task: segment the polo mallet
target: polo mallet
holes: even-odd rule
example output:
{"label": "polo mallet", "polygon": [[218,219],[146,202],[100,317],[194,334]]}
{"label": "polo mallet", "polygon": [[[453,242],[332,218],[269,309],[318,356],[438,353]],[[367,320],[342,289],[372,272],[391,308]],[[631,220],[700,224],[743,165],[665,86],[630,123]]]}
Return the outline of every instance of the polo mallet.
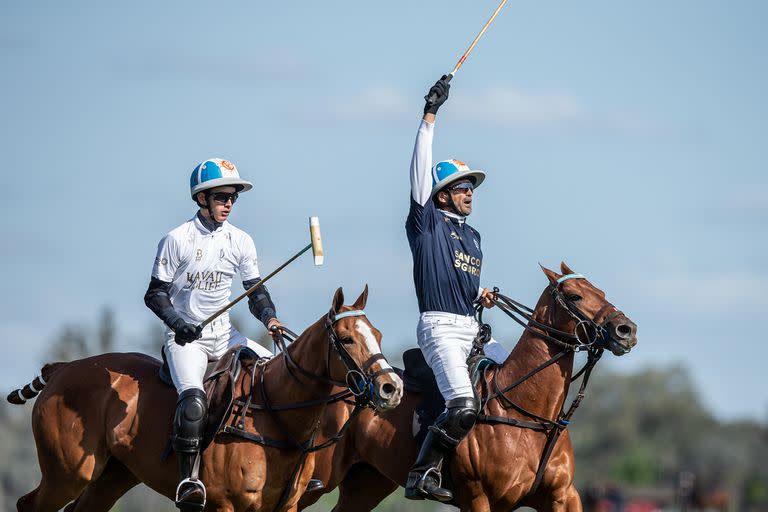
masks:
{"label": "polo mallet", "polygon": [[[497,16],[508,0],[502,0],[490,18],[468,48],[461,57],[452,70],[445,78],[445,82],[449,83],[455,74],[461,67],[479,40]],[[431,105],[433,105],[437,98],[435,94],[425,96],[425,100]]]}
{"label": "polo mallet", "polygon": [[315,266],[321,266],[324,260],[319,221],[318,217],[312,217],[309,218],[310,224],[310,234],[311,242],[306,246],[265,277],[258,283],[227,304],[203,321],[198,327],[198,331],[200,331],[215,319],[244,298],[248,296],[259,287],[263,285],[271,278],[296,259],[311,248],[313,252]]}

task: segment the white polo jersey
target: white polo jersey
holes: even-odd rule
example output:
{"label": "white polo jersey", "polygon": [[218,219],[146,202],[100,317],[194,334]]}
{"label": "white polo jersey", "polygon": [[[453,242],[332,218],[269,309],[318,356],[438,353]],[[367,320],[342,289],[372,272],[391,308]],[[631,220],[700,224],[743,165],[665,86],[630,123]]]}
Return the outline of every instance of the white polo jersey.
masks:
{"label": "white polo jersey", "polygon": [[234,275],[239,271],[242,282],[259,278],[256,249],[252,238],[246,233],[226,221],[212,233],[196,216],[171,231],[160,241],[151,276],[165,282],[171,282],[170,299],[175,310],[188,322],[199,323],[229,302]]}

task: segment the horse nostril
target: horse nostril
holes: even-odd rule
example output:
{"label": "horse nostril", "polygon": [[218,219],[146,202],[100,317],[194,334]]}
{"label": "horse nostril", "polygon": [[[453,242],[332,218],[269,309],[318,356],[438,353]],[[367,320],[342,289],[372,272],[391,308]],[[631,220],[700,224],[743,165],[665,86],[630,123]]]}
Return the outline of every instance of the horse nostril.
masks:
{"label": "horse nostril", "polygon": [[630,325],[626,324],[622,324],[616,327],[616,331],[619,336],[623,338],[627,338],[631,336],[632,334],[632,329]]}
{"label": "horse nostril", "polygon": [[390,383],[386,383],[381,386],[380,390],[380,394],[382,397],[387,398],[393,395],[396,389],[394,385]]}

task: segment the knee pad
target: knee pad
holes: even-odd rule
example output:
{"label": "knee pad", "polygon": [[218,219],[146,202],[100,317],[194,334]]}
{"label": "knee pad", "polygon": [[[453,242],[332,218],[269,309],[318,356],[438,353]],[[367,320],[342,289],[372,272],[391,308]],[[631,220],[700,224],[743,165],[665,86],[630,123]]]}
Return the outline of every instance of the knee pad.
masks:
{"label": "knee pad", "polygon": [[173,421],[172,446],[176,452],[189,453],[197,453],[200,448],[201,439],[204,432],[207,415],[208,404],[204,390],[194,388],[183,391],[179,396]]}
{"label": "knee pad", "polygon": [[437,419],[435,423],[430,429],[448,447],[455,447],[468,433],[475,424],[477,416],[477,404],[475,398],[457,398],[446,402],[447,410],[442,413]]}

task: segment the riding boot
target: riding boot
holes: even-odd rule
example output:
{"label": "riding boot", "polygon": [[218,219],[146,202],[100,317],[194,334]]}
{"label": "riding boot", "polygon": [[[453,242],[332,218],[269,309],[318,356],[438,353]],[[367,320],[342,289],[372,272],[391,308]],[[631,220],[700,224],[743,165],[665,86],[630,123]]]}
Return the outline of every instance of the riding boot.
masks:
{"label": "riding boot", "polygon": [[206,490],[202,481],[198,478],[200,459],[200,451],[207,413],[207,401],[204,390],[194,388],[183,391],[179,396],[173,423],[171,442],[179,460],[179,483],[177,487],[175,505],[184,512],[199,512],[203,510],[206,500]]}
{"label": "riding boot", "polygon": [[422,445],[416,461],[409,472],[405,490],[406,499],[418,500],[429,499],[444,502],[452,500],[453,496],[451,491],[441,487],[442,481],[441,468],[447,448],[436,436],[431,429],[427,434]]}
{"label": "riding boot", "polygon": [[408,475],[404,497],[415,500],[428,499],[444,502],[450,501],[454,498],[452,492],[442,486],[442,465],[445,455],[451,453],[467,434],[475,423],[477,414],[477,403],[474,397],[470,398],[460,397],[446,401],[446,409],[437,419],[434,425],[430,426],[415,463]]}

